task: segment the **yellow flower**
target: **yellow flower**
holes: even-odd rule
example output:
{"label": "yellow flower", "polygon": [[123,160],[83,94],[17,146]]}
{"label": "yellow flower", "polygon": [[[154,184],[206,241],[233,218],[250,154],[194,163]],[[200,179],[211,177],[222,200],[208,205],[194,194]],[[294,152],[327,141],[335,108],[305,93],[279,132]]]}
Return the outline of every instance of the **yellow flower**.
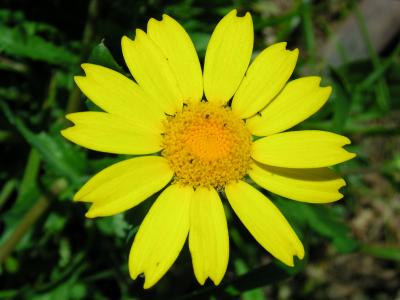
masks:
{"label": "yellow flower", "polygon": [[220,283],[227,268],[229,252],[227,222],[219,195],[224,193],[234,211],[256,240],[277,259],[290,266],[294,264],[293,257],[304,258],[303,245],[285,218],[270,200],[245,180],[246,174],[258,185],[274,193],[294,200],[315,203],[333,202],[343,197],[339,190],[346,182],[327,167],[352,159],[355,155],[344,150],[342,146],[351,143],[348,138],[330,132],[309,130],[283,132],[306,119],[322,107],[331,93],[331,87],[320,87],[320,77],[305,77],[288,82],[297,61],[298,50],[286,50],[286,43],[275,44],[262,51],[249,66],[253,45],[253,27],[250,13],[240,18],[234,9],[220,21],[212,34],[206,53],[203,73],[194,47],[187,33],[174,19],[164,14],[162,21],[150,19],[147,26],[147,33],[137,29],[135,41],[123,36],[122,49],[124,58],[135,82],[112,70],[94,64],[82,64],[86,76],[78,76],[74,78],[82,92],[106,112],[82,112],[66,115],[76,125],[62,131],[63,136],[73,142],[90,149],[109,153],[139,155],[108,167],[89,180],[75,195],[74,200],[93,203],[86,215],[90,218],[118,214],[137,205],[166,186],[149,211],[135,237],[129,257],[129,271],[133,279],[143,272],[145,277],[144,288],[152,287],[174,263],[188,236],[195,276],[201,285],[208,277],[216,284]]}

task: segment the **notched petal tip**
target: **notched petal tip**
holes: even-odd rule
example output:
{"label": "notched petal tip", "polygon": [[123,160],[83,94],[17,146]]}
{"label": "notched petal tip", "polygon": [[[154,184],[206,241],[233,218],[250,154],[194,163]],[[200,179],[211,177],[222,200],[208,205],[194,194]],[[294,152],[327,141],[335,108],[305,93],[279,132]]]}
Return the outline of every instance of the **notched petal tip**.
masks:
{"label": "notched petal tip", "polygon": [[175,19],[166,14],[162,14],[162,17],[160,21],[159,21],[160,23],[165,22],[174,22],[178,23]]}
{"label": "notched petal tip", "polygon": [[154,26],[157,26],[162,22],[163,18],[161,21],[154,18],[150,18],[147,23],[147,32],[149,32],[150,28]]}
{"label": "notched petal tip", "polygon": [[78,190],[77,194],[76,192],[72,199],[74,202],[78,202],[81,201],[82,197],[79,192]]}
{"label": "notched petal tip", "polygon": [[223,19],[226,18],[239,19],[245,21],[252,21],[252,17],[250,13],[251,12],[247,12],[243,14],[241,12],[240,15],[237,9],[234,9],[229,12],[229,13],[225,15]]}
{"label": "notched petal tip", "polygon": [[342,136],[343,138],[342,143],[343,147],[345,145],[350,145],[351,143],[351,141],[348,137]]}
{"label": "notched petal tip", "polygon": [[236,18],[238,13],[237,9],[235,9],[231,10],[228,14],[227,13],[225,17],[227,17],[233,15],[234,15]]}
{"label": "notched petal tip", "polygon": [[[77,113],[70,113],[66,115],[65,114],[65,118],[75,124],[77,120],[76,117],[77,117],[83,113],[75,112]],[[68,127],[67,129],[69,129]]]}
{"label": "notched petal tip", "polygon": [[91,64],[89,63],[83,63],[80,65],[82,69],[86,72],[86,70],[89,66],[90,67]]}
{"label": "notched petal tip", "polygon": [[283,263],[290,267],[294,267],[294,256],[291,256],[289,260],[285,261],[283,261]]}
{"label": "notched petal tip", "polygon": [[[324,92],[326,93],[326,97],[329,98],[332,93],[333,90],[331,86],[321,86],[320,89]],[[320,83],[319,81],[318,85],[318,87]]]}
{"label": "notched petal tip", "polygon": [[[105,67],[98,65],[90,63],[82,63],[81,66],[82,69],[84,70],[86,77],[91,73],[95,71],[96,68],[105,68]],[[86,78],[83,76],[76,76],[73,78],[77,77],[81,77]]]}
{"label": "notched petal tip", "polygon": [[83,81],[87,78],[87,77],[86,71],[85,74],[86,76],[84,76],[78,75],[73,77],[75,84],[79,87]]}
{"label": "notched petal tip", "polygon": [[215,286],[218,286],[221,282],[223,278],[224,277],[216,278],[212,276],[212,278],[210,275],[210,278],[213,282]]}
{"label": "notched petal tip", "polygon": [[195,276],[198,283],[202,286],[204,285],[207,278],[208,277],[200,277],[196,275],[196,274],[195,272]]}
{"label": "notched petal tip", "polygon": [[[320,84],[322,79],[320,76],[309,76],[305,77],[302,77],[303,79],[307,79],[311,81],[312,83],[313,84],[318,87],[319,87]],[[299,79],[301,79],[300,77]]]}
{"label": "notched petal tip", "polygon": [[342,178],[340,178],[340,182],[339,180],[337,188],[339,190],[341,188],[346,186],[347,185],[346,181]]}
{"label": "notched petal tip", "polygon": [[153,287],[157,282],[157,281],[152,280],[148,280],[146,276],[145,277],[145,281],[143,287],[143,289],[149,289]]}
{"label": "notched petal tip", "polygon": [[60,134],[64,137],[65,137],[66,132],[68,128],[60,130]]}
{"label": "notched petal tip", "polygon": [[130,44],[134,42],[134,41],[127,36],[124,35],[121,39],[121,46],[122,52],[126,51],[126,47],[130,45]]}
{"label": "notched petal tip", "polygon": [[356,157],[358,155],[356,153],[348,152],[348,158],[349,156],[348,160],[350,160]]}
{"label": "notched petal tip", "polygon": [[305,250],[303,245],[300,241],[299,249],[297,249],[296,257],[297,256],[301,261],[304,258],[305,254]]}
{"label": "notched petal tip", "polygon": [[71,129],[75,127],[75,125],[70,127],[69,127],[60,131],[60,134],[65,138],[71,141]]}
{"label": "notched petal tip", "polygon": [[88,201],[83,200],[83,196],[84,198],[88,193],[88,189],[87,191],[86,185],[84,185],[74,194],[73,199],[73,201],[77,201],[86,202]]}
{"label": "notched petal tip", "polygon": [[87,212],[86,211],[85,217],[92,219],[94,218],[99,217],[99,215],[92,211],[92,207],[91,206]]}
{"label": "notched petal tip", "polygon": [[300,49],[296,48],[292,50],[286,50],[289,52],[290,56],[292,56],[294,60],[297,60],[299,55],[299,50]]}
{"label": "notched petal tip", "polygon": [[[278,48],[284,50],[286,50],[287,46],[287,42],[279,42],[277,43],[276,43],[270,46],[269,48],[273,48],[271,47]],[[267,47],[266,49],[268,49]]]}
{"label": "notched petal tip", "polygon": [[144,31],[140,29],[136,29],[135,34],[135,38],[133,42],[135,42],[137,40],[142,39],[146,37],[147,37],[147,35]]}

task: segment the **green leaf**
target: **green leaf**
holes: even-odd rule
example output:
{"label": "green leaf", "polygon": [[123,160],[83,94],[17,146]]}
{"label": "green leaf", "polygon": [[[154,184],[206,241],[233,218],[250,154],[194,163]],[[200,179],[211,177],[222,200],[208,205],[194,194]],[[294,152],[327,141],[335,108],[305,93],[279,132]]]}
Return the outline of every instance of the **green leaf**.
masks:
{"label": "green leaf", "polygon": [[378,258],[396,261],[400,262],[400,248],[398,247],[390,246],[370,245],[363,245],[361,249],[361,252],[374,256]]}
{"label": "green leaf", "polygon": [[17,180],[13,179],[9,179],[11,180],[6,181],[2,187],[0,193],[0,208],[1,210],[3,206],[17,186]]}
{"label": "green leaf", "polygon": [[125,220],[123,214],[119,214],[117,215],[106,218],[100,218],[95,220],[95,223],[98,227],[104,234],[112,236],[116,236],[122,238],[126,237],[126,234],[130,226]]}
{"label": "green leaf", "polygon": [[117,63],[109,50],[105,45],[103,41],[94,47],[89,57],[88,62],[110,68],[121,73],[125,72],[124,71],[122,67]]}
{"label": "green leaf", "polygon": [[[257,289],[250,290],[243,293],[242,292],[241,298],[244,300],[263,300],[264,298],[264,294],[262,288],[255,288]],[[243,275],[248,272],[249,272],[249,267],[247,263],[243,260],[239,258],[237,258],[234,262],[235,267],[237,275]]]}
{"label": "green leaf", "polygon": [[75,149],[63,139],[61,135],[56,136],[43,132],[36,134],[31,131],[19,118],[14,115],[6,104],[6,103],[0,101],[0,107],[3,112],[10,123],[13,124],[29,144],[37,150],[43,160],[50,168],[53,172],[60,176],[65,177],[72,183],[76,185],[80,184],[80,178],[85,168],[85,161],[83,156]]}
{"label": "green leaf", "polygon": [[287,218],[298,224],[309,227],[318,234],[331,240],[338,252],[344,253],[353,252],[359,248],[359,243],[350,236],[350,231],[346,224],[340,220],[335,210],[331,207],[326,205],[308,204],[280,198],[276,198],[275,202]]}
{"label": "green leaf", "polygon": [[194,299],[207,299],[212,296],[219,300],[228,299],[237,299],[239,295],[247,291],[257,289],[255,288],[266,286],[277,283],[294,275],[301,271],[304,267],[306,263],[305,259],[297,262],[294,268],[284,268],[278,264],[272,263],[256,268],[245,274],[231,280],[223,282],[218,286],[202,288],[182,297],[178,298],[179,300]]}
{"label": "green leaf", "polygon": [[46,62],[57,65],[64,65],[75,64],[79,61],[77,55],[65,49],[45,40],[39,36],[33,35],[22,28],[11,28],[4,26],[0,26],[0,52],[3,52],[11,56],[18,57],[23,57]]}

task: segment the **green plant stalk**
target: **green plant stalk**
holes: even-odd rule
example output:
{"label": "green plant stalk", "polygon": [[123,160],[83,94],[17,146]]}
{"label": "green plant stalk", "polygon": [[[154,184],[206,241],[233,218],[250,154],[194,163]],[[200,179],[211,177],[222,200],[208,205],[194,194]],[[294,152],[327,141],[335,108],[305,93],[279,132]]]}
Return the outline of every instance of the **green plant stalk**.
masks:
{"label": "green plant stalk", "polygon": [[15,179],[11,179],[5,183],[0,193],[0,209],[2,208],[4,204],[10,196],[13,191],[17,186],[17,182]]}
{"label": "green plant stalk", "polygon": [[25,194],[29,192],[31,186],[35,184],[36,182],[37,176],[39,172],[41,161],[40,155],[39,154],[36,149],[32,148],[31,149],[28,156],[28,160],[25,168],[23,177],[21,182],[19,186],[17,199],[16,202],[20,202],[22,198]]}
{"label": "green plant stalk", "polygon": [[50,203],[47,197],[43,196],[39,198],[39,199],[24,216],[13,233],[11,235],[0,248],[0,265],[4,262],[25,234],[46,210]]}
{"label": "green plant stalk", "polygon": [[57,179],[51,187],[49,196],[42,195],[36,202],[27,212],[22,218],[21,221],[11,235],[0,248],[0,264],[2,264],[12,252],[15,248],[18,243],[26,233],[48,208],[51,202],[51,198],[57,195],[66,189],[66,181],[63,179]]}
{"label": "green plant stalk", "polygon": [[316,56],[316,52],[314,35],[314,31],[312,19],[312,8],[311,4],[309,0],[304,0],[302,1],[301,12],[302,21],[304,35],[305,37],[305,41],[311,67],[313,69],[315,68]]}
{"label": "green plant stalk", "polygon": [[[82,49],[83,47],[82,55],[80,61],[82,61],[87,58],[90,52],[90,45],[94,35],[94,25],[97,18],[99,9],[99,5],[98,0],[91,0],[89,4],[88,11],[88,20],[85,26],[82,39]],[[66,113],[71,113],[77,111],[80,106],[80,98],[81,94],[78,88],[77,88],[75,84],[69,96],[66,109]]]}

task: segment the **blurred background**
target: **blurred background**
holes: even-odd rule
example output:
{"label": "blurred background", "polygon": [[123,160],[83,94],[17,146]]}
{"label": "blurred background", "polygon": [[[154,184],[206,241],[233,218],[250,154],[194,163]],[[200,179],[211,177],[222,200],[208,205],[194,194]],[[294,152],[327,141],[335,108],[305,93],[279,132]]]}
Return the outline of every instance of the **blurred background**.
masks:
{"label": "blurred background", "polygon": [[[37,1],[19,0],[0,0],[0,295],[0,299],[250,299],[400,299],[400,39],[400,1],[300,0],[212,0],[208,1],[188,0],[163,1],[159,0],[96,0],[74,1],[50,0]],[[348,184],[342,191],[345,196],[342,201],[329,205],[311,205],[288,200],[267,194],[282,211],[301,237],[306,247],[307,257],[294,268],[287,268],[275,261],[254,240],[227,207],[231,249],[229,267],[223,282],[217,288],[208,282],[202,287],[195,281],[187,245],[170,271],[152,290],[142,290],[143,278],[131,282],[127,268],[128,254],[134,235],[153,200],[147,201],[124,214],[91,220],[84,217],[85,204],[72,202],[71,198],[84,181],[103,168],[127,157],[87,151],[63,139],[58,132],[68,125],[63,116],[68,112],[97,109],[77,90],[72,77],[82,73],[79,64],[87,61],[110,67],[129,76],[121,55],[120,40],[123,35],[133,37],[135,28],[145,29],[149,17],[159,18],[164,12],[177,19],[191,35],[202,61],[212,30],[220,18],[233,8],[252,13],[255,32],[255,55],[269,44],[287,40],[289,48],[300,48],[300,59],[293,78],[311,74],[322,76],[324,85],[333,85],[334,92],[325,108],[296,128],[329,130],[349,136],[353,143],[348,148],[358,154],[357,158],[339,166],[338,171],[344,175]]]}

